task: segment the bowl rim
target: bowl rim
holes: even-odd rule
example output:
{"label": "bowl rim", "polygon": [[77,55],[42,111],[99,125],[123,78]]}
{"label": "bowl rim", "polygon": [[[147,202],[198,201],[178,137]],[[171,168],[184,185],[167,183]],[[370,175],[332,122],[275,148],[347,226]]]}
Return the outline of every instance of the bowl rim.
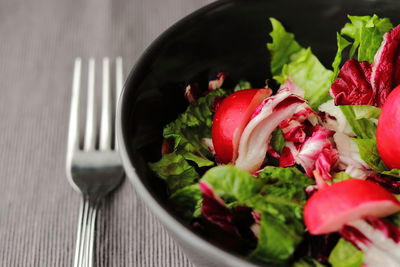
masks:
{"label": "bowl rim", "polygon": [[159,44],[179,27],[187,22],[205,14],[211,11],[227,5],[231,5],[236,0],[220,0],[206,5],[198,9],[174,23],[161,34],[145,49],[143,53],[136,62],[129,74],[126,80],[122,91],[118,101],[116,117],[117,140],[119,145],[120,154],[124,168],[129,179],[132,183],[135,191],[146,204],[152,212],[175,236],[187,243],[198,249],[201,254],[218,258],[228,266],[259,266],[254,263],[250,262],[239,256],[224,250],[208,241],[202,238],[186,227],[173,216],[154,199],[139,177],[133,165],[130,161],[126,146],[123,130],[122,119],[122,112],[124,109],[123,100],[128,90],[127,85],[132,83],[135,79],[139,71],[145,63],[147,58],[155,51]]}

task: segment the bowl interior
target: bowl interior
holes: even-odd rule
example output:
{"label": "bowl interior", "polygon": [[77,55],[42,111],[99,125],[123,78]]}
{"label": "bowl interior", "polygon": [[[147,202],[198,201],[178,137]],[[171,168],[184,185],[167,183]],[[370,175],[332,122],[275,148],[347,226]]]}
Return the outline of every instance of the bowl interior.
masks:
{"label": "bowl interior", "polygon": [[148,169],[148,162],[157,161],[161,156],[162,129],[164,125],[173,120],[188,106],[183,96],[186,85],[195,82],[206,87],[208,80],[215,78],[216,73],[223,71],[229,74],[228,86],[242,79],[250,80],[255,87],[264,86],[266,79],[271,79],[269,68],[269,55],[265,44],[270,41],[268,34],[271,30],[268,18],[274,17],[283,22],[288,31],[295,33],[296,39],[304,46],[309,46],[326,67],[330,67],[336,52],[336,33],[347,21],[346,15],[369,15],[375,13],[381,16],[390,17],[395,25],[399,22],[399,13],[400,1],[347,0],[340,1],[282,0],[276,1],[254,0],[222,0],[214,3],[190,15],[173,26],[162,35],[151,45],[140,59],[130,75],[125,86],[120,107],[120,119],[122,142],[129,168],[133,167],[145,189],[160,205],[173,214],[172,210],[165,204],[166,192],[165,184]]}

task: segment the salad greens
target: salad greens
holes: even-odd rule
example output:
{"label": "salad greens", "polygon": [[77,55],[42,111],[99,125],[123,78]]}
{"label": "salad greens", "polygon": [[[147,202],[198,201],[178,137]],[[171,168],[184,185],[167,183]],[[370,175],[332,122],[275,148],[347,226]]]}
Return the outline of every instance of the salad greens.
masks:
{"label": "salad greens", "polygon": [[272,38],[272,43],[268,43],[267,46],[271,54],[271,69],[275,80],[281,84],[283,84],[289,80],[293,82],[304,91],[304,97],[312,108],[315,109],[321,104],[330,99],[328,92],[330,87],[331,79],[333,72],[325,68],[318,59],[312,52],[310,48],[302,48],[295,39],[293,34],[286,31],[280,22],[275,19],[270,18],[273,29],[270,34]]}
{"label": "salad greens", "polygon": [[382,42],[384,34],[394,27],[388,18],[380,18],[375,14],[372,16],[348,16],[350,22],[345,24],[345,26],[341,29],[340,33],[342,36],[346,36],[352,39],[352,46],[349,53],[349,58],[352,58],[357,52],[357,57],[359,61],[364,61],[373,62],[374,57]]}
{"label": "salad greens", "polygon": [[234,206],[246,206],[251,208],[256,212],[261,214],[261,220],[259,224],[259,241],[255,250],[251,253],[250,257],[256,260],[272,264],[282,265],[291,257],[297,245],[301,242],[303,234],[305,230],[302,215],[302,209],[306,199],[305,188],[313,182],[296,168],[281,168],[269,166],[259,173],[259,179],[255,179],[247,172],[234,166],[224,165],[213,168],[206,172],[201,181],[207,183],[214,191],[219,196],[227,203],[234,203]]}
{"label": "salad greens", "polygon": [[[191,101],[186,111],[164,128],[163,136],[171,145],[171,149],[162,155],[161,160],[149,164],[151,170],[166,182],[169,192],[169,201],[179,215],[189,223],[201,226],[204,232],[211,225],[250,244],[247,256],[253,260],[275,266],[322,266],[345,267],[361,266],[366,258],[366,254],[353,245],[360,241],[349,240],[345,235],[337,241],[324,244],[327,255],[317,256],[303,248],[307,242],[303,211],[307,200],[317,189],[315,171],[328,184],[335,184],[356,177],[374,181],[392,192],[400,192],[400,170],[387,168],[379,155],[376,142],[377,122],[381,112],[379,101],[362,104],[351,102],[359,101],[358,97],[341,92],[344,78],[355,76],[355,84],[371,89],[375,84],[372,75],[374,61],[387,32],[394,28],[389,19],[372,16],[348,16],[349,20],[337,34],[337,53],[333,59],[332,70],[325,68],[310,48],[303,47],[297,42],[293,33],[287,32],[279,20],[270,17],[272,28],[267,48],[271,54],[270,68],[274,78],[281,86],[276,96],[281,92],[290,91],[293,95],[287,103],[303,98],[308,101],[272,130],[268,142],[269,146],[263,167],[254,174],[234,166],[234,159],[230,164],[221,165],[210,141],[216,104],[231,93],[252,88],[250,81],[240,80],[234,88],[225,90],[221,88],[209,89],[203,96]],[[400,227],[399,213],[387,217],[396,227]],[[263,101],[253,114],[249,121],[262,112]],[[339,91],[332,90],[334,82],[339,84]],[[322,113],[318,108],[322,103],[325,107]],[[221,87],[223,80],[221,76],[217,87]],[[388,229],[393,226],[381,223]],[[344,99],[346,104],[337,104]]]}
{"label": "salad greens", "polygon": [[210,138],[212,121],[213,114],[211,110],[213,104],[216,97],[224,96],[227,93],[221,88],[211,92],[205,96],[190,104],[186,111],[182,114],[174,121],[165,126],[163,134],[164,138],[174,141],[173,152],[168,154],[163,155],[160,161],[154,163],[150,163],[150,167],[158,176],[166,181],[172,193],[188,185],[193,184],[201,177],[195,167],[213,166],[215,163],[211,159],[212,157],[207,147],[202,141],[203,138]]}
{"label": "salad greens", "polygon": [[362,266],[363,262],[363,253],[355,248],[351,243],[342,238],[341,238],[335,247],[332,251],[329,257],[329,263],[336,267],[357,267]]}

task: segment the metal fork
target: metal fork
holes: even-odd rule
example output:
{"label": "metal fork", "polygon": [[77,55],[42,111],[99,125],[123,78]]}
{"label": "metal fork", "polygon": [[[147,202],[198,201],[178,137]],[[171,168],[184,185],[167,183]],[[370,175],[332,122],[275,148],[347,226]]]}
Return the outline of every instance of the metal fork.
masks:
{"label": "metal fork", "polygon": [[117,100],[122,89],[123,81],[122,58],[117,58],[115,62],[115,94],[113,98],[110,82],[110,62],[108,58],[104,58],[102,64],[102,93],[100,124],[97,128],[96,107],[95,74],[95,59],[89,59],[88,66],[88,77],[85,134],[80,134],[80,119],[82,118],[80,105],[82,93],[81,86],[81,79],[82,59],[76,58],[74,66],[70,118],[69,127],[66,165],[67,175],[72,186],[82,194],[74,262],[74,267],[93,267],[93,253],[94,247],[96,215],[103,198],[120,184],[124,178],[124,174],[116,140],[114,123],[115,111],[113,107],[113,99]]}

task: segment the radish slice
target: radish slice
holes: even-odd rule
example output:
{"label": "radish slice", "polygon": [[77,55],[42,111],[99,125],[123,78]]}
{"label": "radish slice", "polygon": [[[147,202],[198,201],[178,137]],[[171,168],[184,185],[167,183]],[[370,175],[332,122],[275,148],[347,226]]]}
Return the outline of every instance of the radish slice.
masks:
{"label": "radish slice", "polygon": [[399,136],[400,122],[399,118],[400,110],[400,85],[392,91],[386,100],[382,108],[381,114],[379,118],[377,129],[377,147],[380,155],[385,165],[391,169],[396,168],[400,168],[400,159],[399,155],[400,151],[400,141]]}
{"label": "radish slice", "polygon": [[238,151],[238,156],[235,162],[236,166],[251,172],[257,171],[261,166],[264,161],[272,131],[284,120],[288,119],[295,113],[298,106],[306,101],[286,90],[282,90],[277,94],[264,100],[263,102],[253,115],[253,117],[244,129],[240,139]]}
{"label": "radish slice", "polygon": [[387,216],[396,212],[400,211],[400,202],[390,193],[380,186],[372,182],[358,179],[350,179],[321,188],[315,193],[310,198],[307,202],[304,209],[304,217],[305,223],[310,233],[315,235],[333,232],[340,230],[346,223],[366,217],[366,216],[381,217]]}
{"label": "radish slice", "polygon": [[221,102],[214,116],[212,128],[212,140],[216,155],[219,162],[227,164],[232,162],[236,159],[239,142],[242,133],[251,116],[259,104],[266,98],[271,95],[272,90],[267,88],[268,89],[247,89],[238,91],[230,95]]}

